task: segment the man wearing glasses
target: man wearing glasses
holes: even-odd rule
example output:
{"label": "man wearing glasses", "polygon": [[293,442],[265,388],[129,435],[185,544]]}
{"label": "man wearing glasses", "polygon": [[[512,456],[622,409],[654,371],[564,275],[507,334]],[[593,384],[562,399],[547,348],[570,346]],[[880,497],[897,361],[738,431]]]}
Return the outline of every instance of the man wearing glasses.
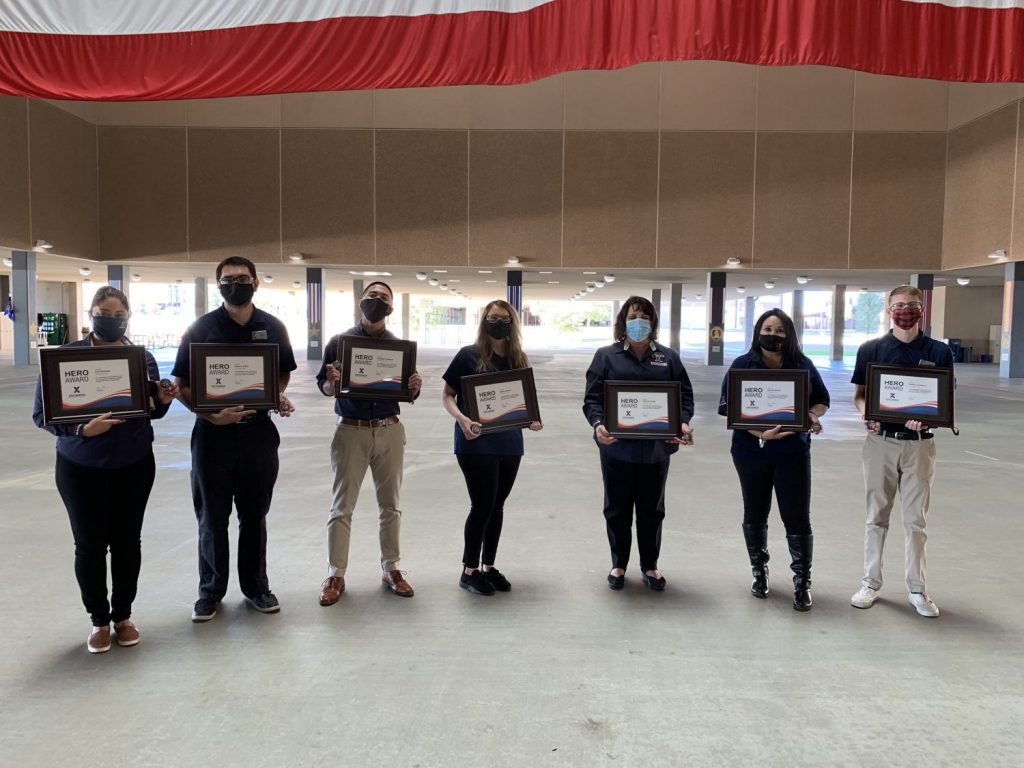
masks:
{"label": "man wearing glasses", "polygon": [[[279,468],[278,453],[280,438],[268,412],[233,406],[211,414],[198,414],[191,438],[192,465],[191,476],[193,499],[199,530],[199,587],[191,618],[195,623],[212,620],[227,589],[229,569],[228,522],[234,502],[239,522],[237,563],[240,588],[249,604],[264,614],[280,611],[279,602],[270,589],[266,569],[266,518]],[[296,364],[285,324],[252,304],[253,295],[259,286],[254,263],[244,257],[229,257],[216,266],[216,276],[223,303],[221,307],[197,319],[183,335],[172,374],[176,377],[184,404],[191,406],[190,373],[190,343],[277,344],[279,348],[279,388],[283,394]],[[289,417],[294,409],[282,393],[278,414]]]}
{"label": "man wearing glasses", "polygon": [[[324,607],[337,603],[344,589],[349,550],[352,515],[367,468],[372,472],[379,512],[379,536],[383,586],[398,596],[413,597],[414,590],[399,569],[401,513],[399,503],[406,440],[404,426],[399,420],[399,403],[393,400],[359,400],[341,397],[334,400],[338,422],[331,446],[331,462],[334,475],[331,512],[327,524],[328,576],[322,584],[319,600]],[[361,322],[343,334],[334,336],[326,346],[322,365],[316,377],[318,387],[324,396],[335,397],[341,378],[339,364],[341,335],[393,339],[397,337],[385,328],[386,319],[393,310],[393,292],[385,282],[372,282],[365,288],[360,302]],[[422,384],[420,375],[414,372],[410,378],[410,388],[413,398],[418,397]]]}
{"label": "man wearing glasses", "polygon": [[[910,602],[921,616],[937,617],[940,611],[927,594],[925,579],[926,520],[935,462],[935,447],[932,433],[916,419],[900,423],[865,421],[867,435],[862,454],[866,492],[865,573],[860,590],[851,597],[853,607],[868,609],[875,603],[882,584],[882,552],[896,495],[900,494],[906,541],[905,550],[906,581]],[[919,329],[923,310],[923,294],[917,287],[902,284],[889,292],[886,313],[894,325],[888,335],[865,342],[859,349],[852,381],[856,386],[854,402],[863,417],[866,406],[867,365],[871,362],[906,366],[953,367],[952,352],[946,344],[931,339]]]}

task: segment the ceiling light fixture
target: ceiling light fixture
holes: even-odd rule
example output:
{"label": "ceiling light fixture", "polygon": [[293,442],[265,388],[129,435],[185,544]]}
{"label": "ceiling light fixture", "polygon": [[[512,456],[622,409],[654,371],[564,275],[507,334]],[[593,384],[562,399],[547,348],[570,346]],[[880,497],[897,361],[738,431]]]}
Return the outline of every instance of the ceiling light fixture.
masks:
{"label": "ceiling light fixture", "polygon": [[350,270],[349,273],[355,276],[375,277],[382,276],[392,276],[392,273],[385,271],[354,271]]}
{"label": "ceiling light fixture", "polygon": [[1006,257],[1006,251],[1003,249],[997,249],[997,250],[987,255],[989,259],[1001,259]]}
{"label": "ceiling light fixture", "polygon": [[812,278],[805,276],[796,276],[796,282],[801,285],[805,285],[810,282]]}
{"label": "ceiling light fixture", "polygon": [[439,286],[440,290],[445,291],[449,290],[448,289],[448,284],[446,283],[440,283]]}
{"label": "ceiling light fixture", "polygon": [[560,284],[560,281],[547,281],[548,283],[553,285],[556,284]]}
{"label": "ceiling light fixture", "polygon": [[439,282],[440,281],[436,278],[430,278],[428,281],[428,285],[433,286],[438,286]]}
{"label": "ceiling light fixture", "polygon": [[596,288],[592,285],[588,285],[586,288],[586,291],[589,292],[593,292],[595,289]]}
{"label": "ceiling light fixture", "polygon": [[594,283],[595,287],[598,288],[602,288],[605,286],[605,282],[599,281]]}
{"label": "ceiling light fixture", "polygon": [[303,261],[305,259],[305,255],[300,252],[296,252],[289,254],[288,258],[292,261],[297,262]]}
{"label": "ceiling light fixture", "polygon": [[736,257],[729,257],[726,261],[727,266],[737,266],[742,263],[740,259]]}
{"label": "ceiling light fixture", "polygon": [[511,265],[519,264],[521,262],[520,261],[519,257],[514,256],[507,258],[507,263]]}
{"label": "ceiling light fixture", "polygon": [[498,281],[495,279],[489,279],[485,280],[485,283],[495,283]]}
{"label": "ceiling light fixture", "polygon": [[736,292],[740,294],[742,294],[746,292],[746,288],[743,286],[737,286],[736,288]]}
{"label": "ceiling light fixture", "polygon": [[598,273],[595,271],[585,271],[581,274],[586,275],[595,275]]}
{"label": "ceiling light fixture", "polygon": [[957,280],[957,284],[961,286],[966,286],[970,284],[970,278],[963,277],[959,277]]}
{"label": "ceiling light fixture", "polygon": [[142,277],[140,274],[136,273],[131,275],[131,281],[136,282],[137,282],[141,281]]}
{"label": "ceiling light fixture", "polygon": [[492,274],[494,270],[478,270],[478,274]]}
{"label": "ceiling light fixture", "polygon": [[48,250],[52,249],[53,245],[47,241],[42,239],[36,239],[34,247],[39,249]]}
{"label": "ceiling light fixture", "polygon": [[775,282],[771,280],[767,280],[769,281],[765,281],[764,286],[767,289],[773,289],[775,286]]}
{"label": "ceiling light fixture", "polygon": [[552,274],[552,271],[540,271],[539,274],[544,275],[548,275]]}
{"label": "ceiling light fixture", "polygon": [[436,274],[445,274],[449,271],[446,269],[435,269],[432,271]]}
{"label": "ceiling light fixture", "polygon": [[263,280],[266,284],[271,284],[275,281],[272,275],[264,275]]}
{"label": "ceiling light fixture", "polygon": [[613,283],[617,277],[613,274],[607,274],[603,276],[603,279],[605,283]]}
{"label": "ceiling light fixture", "polygon": [[294,289],[298,289],[301,287],[302,283],[299,281],[293,281],[292,286]]}
{"label": "ceiling light fixture", "polygon": [[79,268],[79,274],[83,276],[87,276],[91,275],[91,269],[87,267],[83,267]]}
{"label": "ceiling light fixture", "polygon": [[13,266],[13,262],[11,258],[5,257],[2,260],[3,265],[6,267],[11,267]]}
{"label": "ceiling light fixture", "polygon": [[416,275],[417,280],[422,281],[427,280],[428,275],[424,272],[417,272]]}

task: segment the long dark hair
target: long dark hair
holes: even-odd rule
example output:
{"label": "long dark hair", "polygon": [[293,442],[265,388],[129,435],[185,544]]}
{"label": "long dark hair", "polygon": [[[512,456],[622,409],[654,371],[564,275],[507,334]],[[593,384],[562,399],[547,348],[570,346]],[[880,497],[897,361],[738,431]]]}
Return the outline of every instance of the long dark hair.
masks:
{"label": "long dark hair", "polygon": [[475,344],[479,359],[476,372],[481,373],[492,370],[493,364],[493,350],[486,330],[487,324],[486,318],[491,309],[496,306],[501,308],[509,314],[512,322],[509,336],[507,338],[507,353],[506,358],[511,369],[527,368],[530,364],[527,356],[522,349],[521,326],[518,315],[514,307],[504,300],[494,300],[487,304],[481,316]]}
{"label": "long dark hair", "polygon": [[781,352],[784,359],[800,361],[804,356],[793,320],[780,308],[773,308],[763,313],[756,321],[753,327],[752,344],[749,353],[756,353],[760,356],[762,351],[760,347],[758,338],[764,322],[770,317],[777,317],[783,325],[786,334]]}
{"label": "long dark hair", "polygon": [[651,331],[649,338],[652,341],[657,339],[658,323],[658,313],[652,302],[644,297],[632,296],[624,301],[616,318],[614,328],[614,339],[621,342],[626,336],[626,317],[631,309],[637,309],[650,317]]}

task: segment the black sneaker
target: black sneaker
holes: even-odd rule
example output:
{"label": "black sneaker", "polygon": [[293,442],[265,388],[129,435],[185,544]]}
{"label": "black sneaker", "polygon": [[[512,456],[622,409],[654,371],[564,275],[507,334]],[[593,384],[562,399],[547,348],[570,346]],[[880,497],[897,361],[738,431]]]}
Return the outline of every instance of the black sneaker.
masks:
{"label": "black sneaker", "polygon": [[471,574],[467,574],[463,571],[459,583],[460,587],[469,591],[474,594],[482,596],[493,596],[495,593],[495,587],[485,579],[483,574],[478,569]]}
{"label": "black sneaker", "polygon": [[277,613],[280,609],[280,605],[278,600],[274,594],[270,591],[256,596],[246,596],[245,599],[255,609],[263,613]]}
{"label": "black sneaker", "polygon": [[511,591],[512,585],[502,573],[497,568],[492,568],[488,571],[479,571],[484,578],[497,592],[507,592]]}
{"label": "black sneaker", "polygon": [[195,603],[193,608],[191,617],[192,621],[196,623],[209,621],[216,615],[219,601],[204,598],[200,598]]}
{"label": "black sneaker", "polygon": [[607,580],[609,588],[616,591],[623,590],[625,583],[625,575],[616,576],[609,573],[607,577]]}

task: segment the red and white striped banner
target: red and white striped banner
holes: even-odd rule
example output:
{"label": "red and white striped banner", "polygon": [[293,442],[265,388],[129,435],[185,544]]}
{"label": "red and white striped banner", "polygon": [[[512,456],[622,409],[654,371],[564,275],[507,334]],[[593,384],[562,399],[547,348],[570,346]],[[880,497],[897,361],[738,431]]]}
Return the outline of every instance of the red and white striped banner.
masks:
{"label": "red and white striped banner", "polygon": [[0,5],[0,93],[62,99],[145,100],[204,98],[275,93],[475,84],[519,84],[570,70],[620,68],[647,61],[718,60],[767,65],[823,64],[885,74],[956,81],[1024,82],[1024,0],[302,0],[133,0],[129,4],[98,0],[4,0]]}

